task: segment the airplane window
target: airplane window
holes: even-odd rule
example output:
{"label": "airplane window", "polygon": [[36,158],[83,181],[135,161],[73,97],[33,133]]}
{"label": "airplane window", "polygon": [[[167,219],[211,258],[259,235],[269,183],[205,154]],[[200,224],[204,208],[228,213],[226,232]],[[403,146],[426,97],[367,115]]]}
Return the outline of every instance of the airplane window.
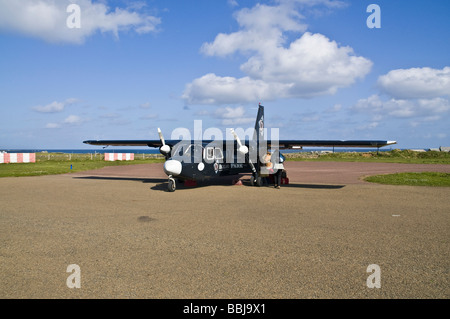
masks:
{"label": "airplane window", "polygon": [[207,148],[206,157],[209,160],[213,160],[214,158],[214,148],[210,147],[212,148]]}
{"label": "airplane window", "polygon": [[223,153],[221,148],[219,147],[207,147],[205,150],[205,159],[208,161],[219,160],[219,161],[223,160]]}
{"label": "airplane window", "polygon": [[223,154],[221,149],[220,148],[216,148],[214,149],[215,151],[215,158],[218,159],[223,159]]}
{"label": "airplane window", "polygon": [[172,153],[172,157],[175,159],[182,161],[186,160],[191,158],[191,149],[190,145],[189,145],[182,143],[174,147],[174,149]]}
{"label": "airplane window", "polygon": [[174,150],[172,156],[181,156],[179,157],[183,156],[185,149],[186,151],[186,146],[184,145],[177,145],[179,146],[175,149]]}

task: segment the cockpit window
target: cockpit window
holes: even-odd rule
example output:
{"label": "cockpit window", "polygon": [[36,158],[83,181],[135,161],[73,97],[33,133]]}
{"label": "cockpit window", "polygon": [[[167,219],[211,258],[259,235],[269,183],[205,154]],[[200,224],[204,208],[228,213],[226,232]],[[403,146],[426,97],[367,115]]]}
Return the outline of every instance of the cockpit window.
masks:
{"label": "cockpit window", "polygon": [[187,144],[178,143],[174,149],[172,153],[172,157],[182,157],[186,154],[189,154],[190,146],[191,145]]}

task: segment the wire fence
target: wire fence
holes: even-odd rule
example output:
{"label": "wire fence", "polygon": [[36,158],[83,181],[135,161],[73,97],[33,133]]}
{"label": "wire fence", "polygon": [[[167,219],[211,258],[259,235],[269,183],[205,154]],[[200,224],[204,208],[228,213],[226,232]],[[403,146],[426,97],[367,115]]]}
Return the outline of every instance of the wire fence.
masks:
{"label": "wire fence", "polygon": [[[36,162],[53,161],[84,161],[88,160],[97,161],[105,161],[105,153],[44,153],[40,153],[36,153]],[[143,154],[134,153],[134,160],[136,160],[164,159],[164,156],[160,154],[149,154],[141,153]]]}

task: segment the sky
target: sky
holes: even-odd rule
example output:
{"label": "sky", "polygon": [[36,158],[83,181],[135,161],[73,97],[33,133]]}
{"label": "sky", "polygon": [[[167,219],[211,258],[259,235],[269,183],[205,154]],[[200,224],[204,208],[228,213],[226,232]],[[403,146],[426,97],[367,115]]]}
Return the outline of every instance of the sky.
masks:
{"label": "sky", "polygon": [[253,127],[259,102],[265,106],[265,127],[279,129],[280,139],[368,139],[397,141],[395,148],[433,148],[450,145],[450,1],[446,0],[273,0],[269,1],[233,0],[157,1],[101,0],[0,0],[0,149],[90,149],[81,141],[93,139],[158,139],[157,127],[161,128],[165,138],[170,139],[177,128],[186,128],[194,132],[194,120],[202,120],[202,130],[214,127],[222,130]]}

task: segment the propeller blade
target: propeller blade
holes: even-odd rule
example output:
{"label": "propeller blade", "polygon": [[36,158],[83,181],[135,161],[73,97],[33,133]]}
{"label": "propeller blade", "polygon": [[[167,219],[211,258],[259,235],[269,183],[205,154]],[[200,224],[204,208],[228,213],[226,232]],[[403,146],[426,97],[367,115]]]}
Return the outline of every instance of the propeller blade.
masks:
{"label": "propeller blade", "polygon": [[235,132],[234,129],[231,128],[230,130],[237,142],[240,148],[242,146],[241,142],[239,138]]}
{"label": "propeller blade", "polygon": [[162,133],[159,127],[158,129],[158,133],[163,146],[165,145],[165,141]]}
{"label": "propeller blade", "polygon": [[165,141],[162,133],[160,129],[161,128],[158,128],[158,132],[162,145],[160,148],[160,153],[164,155],[166,158],[167,159],[171,150],[170,146],[165,144]]}

